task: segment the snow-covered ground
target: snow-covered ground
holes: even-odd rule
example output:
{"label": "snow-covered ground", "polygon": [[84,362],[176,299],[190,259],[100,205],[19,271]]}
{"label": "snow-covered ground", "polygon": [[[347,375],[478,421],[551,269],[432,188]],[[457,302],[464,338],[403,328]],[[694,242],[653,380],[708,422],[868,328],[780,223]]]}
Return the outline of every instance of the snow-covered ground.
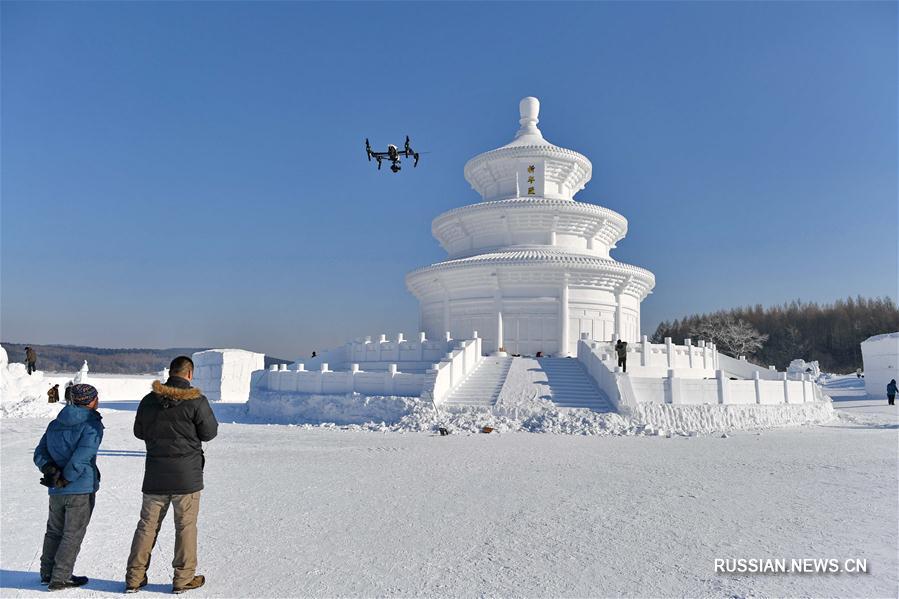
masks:
{"label": "snow-covered ground", "polygon": [[[218,438],[207,445],[207,480],[200,520],[200,570],[208,584],[190,595],[202,597],[345,596],[836,596],[895,597],[899,590],[897,548],[897,411],[882,399],[868,399],[856,379],[841,377],[828,381],[839,418],[821,425],[692,437],[599,436],[511,433],[473,434],[460,431],[446,437],[427,434],[252,424],[240,405],[215,406],[222,424]],[[59,594],[74,597],[113,596],[122,592],[125,562],[138,515],[144,448],[130,433],[136,403],[115,398],[101,406],[107,428],[99,460],[104,479],[76,571],[92,578],[87,587]],[[48,500],[30,456],[47,422],[44,417],[0,421],[2,529],[0,533],[0,596],[31,596],[41,593],[37,571]],[[715,574],[715,558],[865,558],[870,574]],[[143,597],[170,592],[173,531],[170,516],[163,528]]]}

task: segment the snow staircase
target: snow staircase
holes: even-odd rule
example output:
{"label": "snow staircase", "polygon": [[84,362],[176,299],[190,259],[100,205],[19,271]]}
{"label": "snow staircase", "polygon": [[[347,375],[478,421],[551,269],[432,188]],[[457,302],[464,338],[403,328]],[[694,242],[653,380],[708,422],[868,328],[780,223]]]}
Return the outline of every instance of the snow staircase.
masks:
{"label": "snow staircase", "polygon": [[474,371],[450,394],[444,403],[448,406],[473,406],[490,407],[495,404],[512,363],[512,357],[488,357],[484,358]]}
{"label": "snow staircase", "polygon": [[615,408],[603,392],[597,387],[595,383],[579,360],[571,358],[538,358],[536,359],[545,375],[549,393],[541,397],[549,399],[559,408],[585,408],[600,412],[616,412]]}

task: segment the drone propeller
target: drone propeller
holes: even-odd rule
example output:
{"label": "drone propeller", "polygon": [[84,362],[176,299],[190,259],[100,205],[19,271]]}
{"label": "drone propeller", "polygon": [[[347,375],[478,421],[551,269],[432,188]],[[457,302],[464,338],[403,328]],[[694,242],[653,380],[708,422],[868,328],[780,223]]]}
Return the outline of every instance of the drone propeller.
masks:
{"label": "drone propeller", "polygon": [[406,135],[405,144],[405,148],[404,152],[406,157],[409,157],[412,152],[411,146],[410,143],[410,139],[408,135]]}
{"label": "drone propeller", "polygon": [[365,141],[366,145],[366,150],[369,163],[371,161],[372,153],[368,138],[367,137]]}

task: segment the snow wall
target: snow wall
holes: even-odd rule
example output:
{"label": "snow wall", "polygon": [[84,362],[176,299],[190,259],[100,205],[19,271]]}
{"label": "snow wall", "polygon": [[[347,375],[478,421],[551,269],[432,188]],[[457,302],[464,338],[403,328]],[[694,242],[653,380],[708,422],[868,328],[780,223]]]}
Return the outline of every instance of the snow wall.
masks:
{"label": "snow wall", "polygon": [[899,331],[870,337],[861,343],[866,394],[876,398],[885,398],[887,385],[891,379],[899,380]]}

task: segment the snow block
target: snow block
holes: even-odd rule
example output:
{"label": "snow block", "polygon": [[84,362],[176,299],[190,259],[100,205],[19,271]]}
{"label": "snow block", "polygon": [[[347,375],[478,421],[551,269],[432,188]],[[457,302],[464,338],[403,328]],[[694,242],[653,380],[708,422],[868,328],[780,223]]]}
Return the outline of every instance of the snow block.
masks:
{"label": "snow block", "polygon": [[862,342],[861,347],[864,371],[866,393],[870,396],[876,398],[886,398],[886,385],[893,379],[899,380],[899,332],[895,332],[873,336]]}
{"label": "snow block", "polygon": [[210,401],[242,403],[248,401],[253,373],[264,369],[264,354],[238,349],[215,349],[194,353],[192,357],[195,367],[193,385],[201,389]]}

